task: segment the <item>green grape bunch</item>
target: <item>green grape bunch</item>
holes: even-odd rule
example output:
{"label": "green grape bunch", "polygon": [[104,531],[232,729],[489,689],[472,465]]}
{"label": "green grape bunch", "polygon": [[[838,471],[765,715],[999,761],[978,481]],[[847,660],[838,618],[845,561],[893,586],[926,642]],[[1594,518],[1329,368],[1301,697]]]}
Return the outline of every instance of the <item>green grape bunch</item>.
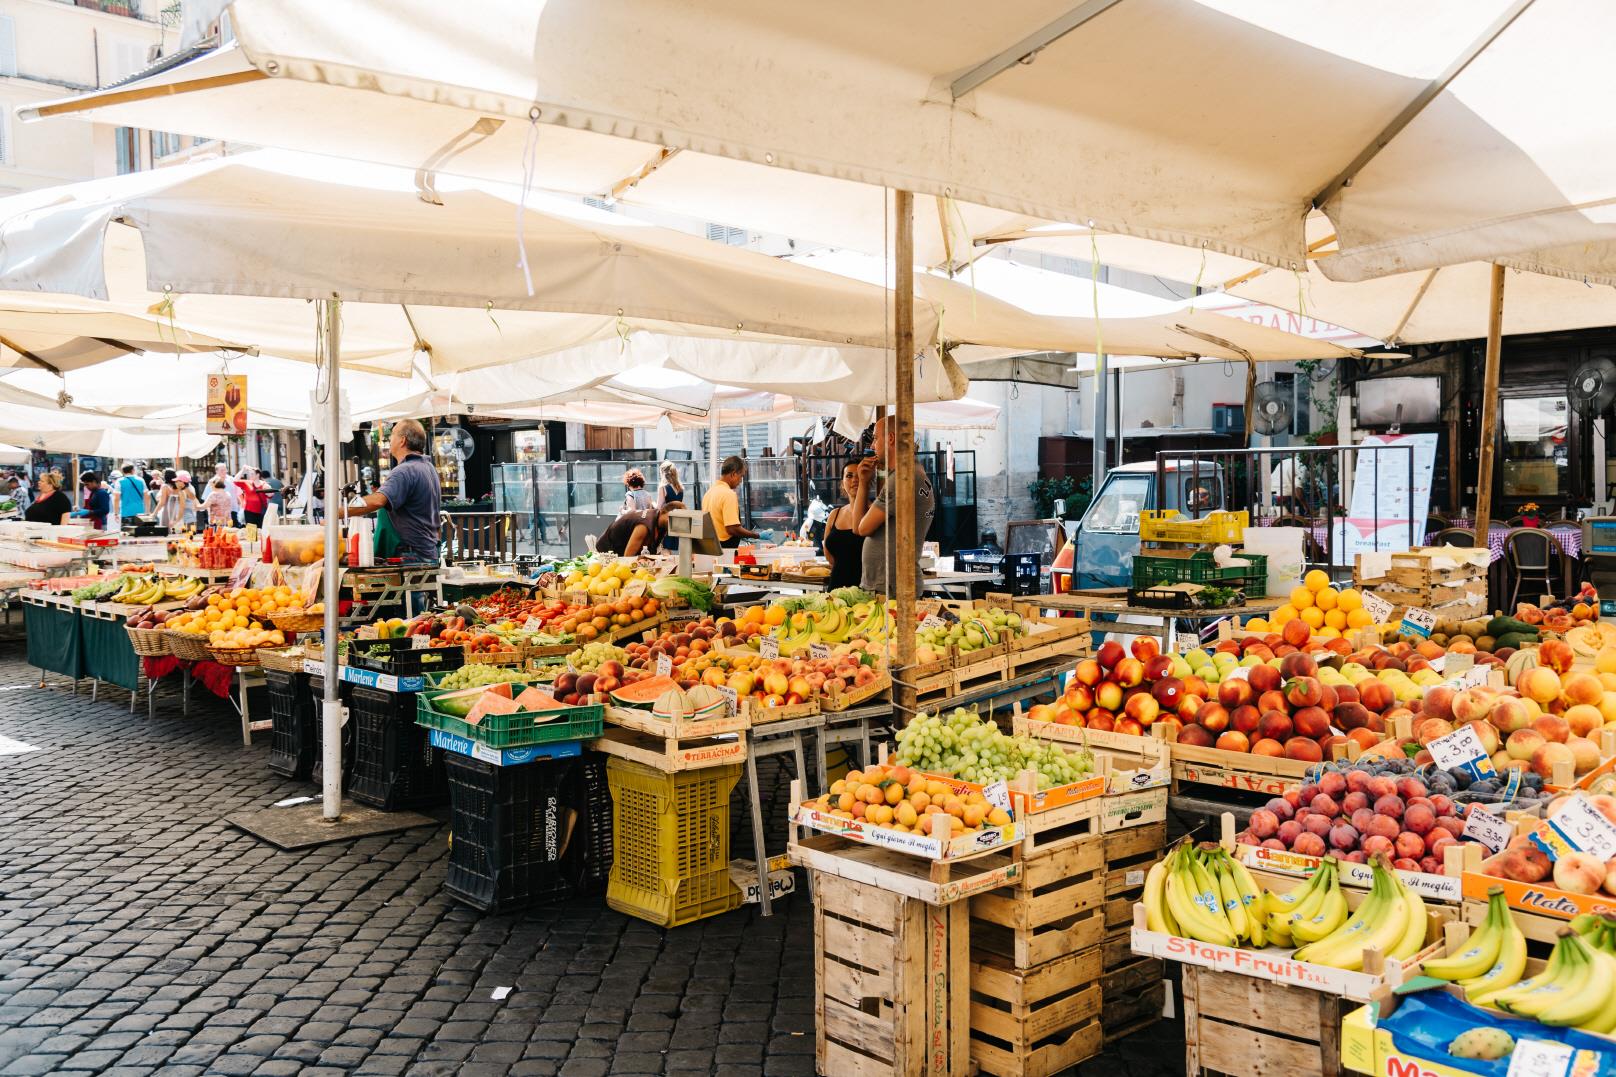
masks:
{"label": "green grape bunch", "polygon": [[1036,772],[1040,791],[1078,781],[1094,772],[1093,754],[1086,750],[1070,750],[1023,735],[1007,736],[991,720],[985,719],[976,711],[958,707],[946,717],[939,714],[919,713],[896,735],[898,764],[927,772],[945,774],[980,785],[1012,780],[1024,771]]}

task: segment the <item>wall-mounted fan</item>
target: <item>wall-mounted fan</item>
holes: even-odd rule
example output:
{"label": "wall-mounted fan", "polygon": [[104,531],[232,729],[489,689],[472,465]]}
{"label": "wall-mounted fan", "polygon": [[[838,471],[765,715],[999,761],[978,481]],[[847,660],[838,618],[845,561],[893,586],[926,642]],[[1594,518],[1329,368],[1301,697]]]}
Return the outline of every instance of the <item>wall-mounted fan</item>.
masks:
{"label": "wall-mounted fan", "polygon": [[1616,398],[1616,362],[1604,357],[1598,357],[1580,364],[1570,375],[1566,392],[1571,406],[1576,413],[1587,418],[1599,418]]}
{"label": "wall-mounted fan", "polygon": [[474,454],[476,447],[474,436],[463,426],[455,425],[440,428],[437,434],[440,454],[455,456],[462,464]]}
{"label": "wall-mounted fan", "polygon": [[1269,380],[1256,386],[1253,393],[1252,428],[1254,433],[1266,436],[1290,432],[1293,414],[1293,392],[1291,388]]}

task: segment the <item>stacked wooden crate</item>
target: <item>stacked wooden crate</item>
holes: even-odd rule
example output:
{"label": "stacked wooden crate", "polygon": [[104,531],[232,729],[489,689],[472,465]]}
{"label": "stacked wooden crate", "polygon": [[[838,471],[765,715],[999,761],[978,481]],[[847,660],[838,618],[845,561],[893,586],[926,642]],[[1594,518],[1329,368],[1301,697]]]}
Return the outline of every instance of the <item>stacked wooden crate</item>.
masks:
{"label": "stacked wooden crate", "polygon": [[1353,579],[1360,590],[1371,592],[1394,607],[1386,620],[1396,623],[1410,606],[1428,610],[1438,619],[1462,620],[1485,615],[1488,611],[1488,570],[1491,560],[1490,551],[1484,548],[1440,546],[1436,547],[1415,547],[1407,551],[1388,554],[1358,554]]}
{"label": "stacked wooden crate", "polygon": [[1161,959],[1134,955],[1130,939],[1134,904],[1142,898],[1146,873],[1165,854],[1166,822],[1155,823],[1105,834],[1105,933],[1102,956],[1102,1007],[1101,1020],[1107,1044],[1161,1018],[1165,999],[1164,964]]}

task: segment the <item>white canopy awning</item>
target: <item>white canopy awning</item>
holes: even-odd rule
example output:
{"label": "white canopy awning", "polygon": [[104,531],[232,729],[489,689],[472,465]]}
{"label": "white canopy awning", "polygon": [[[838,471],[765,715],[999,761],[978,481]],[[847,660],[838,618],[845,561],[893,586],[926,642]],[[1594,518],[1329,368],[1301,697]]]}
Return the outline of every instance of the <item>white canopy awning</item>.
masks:
{"label": "white canopy awning", "polygon": [[706,0],[699,13],[665,0],[468,0],[448,15],[438,0],[387,0],[334,5],[313,0],[236,0],[228,9],[241,51],[160,75],[160,87],[124,86],[31,111],[56,116],[92,104],[95,120],[330,152],[424,169],[510,179],[521,174],[530,127],[537,126],[535,180],[551,188],[691,204],[689,194],[733,208],[713,218],[743,225],[789,210],[802,224],[787,235],[848,222],[874,228],[880,199],[826,197],[829,188],[800,179],[911,189],[949,206],[977,202],[991,214],[1073,221],[1300,269],[1305,257],[1304,216],[1316,204],[1335,222],[1343,252],[1324,271],[1340,280],[1541,251],[1540,265],[1581,279],[1616,267],[1588,245],[1616,238],[1616,115],[1607,106],[1606,51],[1616,36],[1616,7],[1593,0],[1445,0],[1420,4],[1318,0],[1036,0],[1009,8],[950,0],[829,1],[806,8],[732,0]]}

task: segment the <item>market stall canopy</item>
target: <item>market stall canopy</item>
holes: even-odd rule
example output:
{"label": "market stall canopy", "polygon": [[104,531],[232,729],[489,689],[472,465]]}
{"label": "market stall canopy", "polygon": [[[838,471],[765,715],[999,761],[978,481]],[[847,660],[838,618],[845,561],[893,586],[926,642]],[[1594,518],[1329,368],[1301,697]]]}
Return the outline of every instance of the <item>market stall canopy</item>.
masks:
{"label": "market stall canopy", "polygon": [[136,352],[214,352],[222,349],[251,350],[199,332],[170,318],[135,309],[121,310],[109,304],[74,296],[39,296],[14,293],[0,293],[0,367],[26,366],[48,371],[71,371]]}
{"label": "market stall canopy", "polygon": [[[92,120],[320,151],[438,171],[512,180],[530,160],[539,185],[605,195],[683,186],[734,207],[714,218],[754,228],[743,203],[815,222],[860,219],[873,229],[880,199],[848,217],[846,200],[801,197],[810,184],[756,187],[715,159],[731,159],[758,171],[935,195],[942,215],[955,203],[1170,241],[1298,269],[1305,259],[1304,216],[1316,204],[1335,224],[1343,250],[1323,271],[1338,280],[1517,255],[1579,280],[1616,269],[1584,245],[1615,236],[1616,113],[1605,106],[1607,43],[1616,38],[1616,8],[1590,0],[1451,0],[1419,5],[1298,0],[1038,0],[1009,9],[954,0],[829,1],[808,7],[707,0],[699,11],[666,1],[468,0],[448,15],[436,0],[376,0],[338,5],[310,0],[219,0],[241,47],[159,75],[24,114],[87,112]],[[535,127],[537,153],[523,153]]]}
{"label": "market stall canopy", "polygon": [[[1184,281],[1199,280],[1204,287],[1336,325],[1391,344],[1413,344],[1486,337],[1487,330],[1490,263],[1470,262],[1354,282],[1331,281],[1320,268],[1332,258],[1331,225],[1321,214],[1313,214],[1307,225],[1316,256],[1299,272],[1225,255],[1207,254],[1172,244],[1129,236],[1088,234],[1084,229],[1056,228],[1017,231],[1000,238],[1018,248],[1087,259],[1097,251],[1103,265]],[[1616,325],[1616,289],[1516,267],[1508,273],[1502,327],[1504,336]],[[1188,301],[1205,308],[1219,301],[1205,297]],[[1239,308],[1222,307],[1222,313],[1237,319]]]}
{"label": "market stall canopy", "polygon": [[0,410],[0,441],[30,449],[127,459],[168,459],[176,456],[197,457],[212,452],[223,439],[206,433],[201,423],[177,427],[160,422],[154,423],[134,419],[113,428],[105,415],[46,407],[33,407],[8,401]]}

